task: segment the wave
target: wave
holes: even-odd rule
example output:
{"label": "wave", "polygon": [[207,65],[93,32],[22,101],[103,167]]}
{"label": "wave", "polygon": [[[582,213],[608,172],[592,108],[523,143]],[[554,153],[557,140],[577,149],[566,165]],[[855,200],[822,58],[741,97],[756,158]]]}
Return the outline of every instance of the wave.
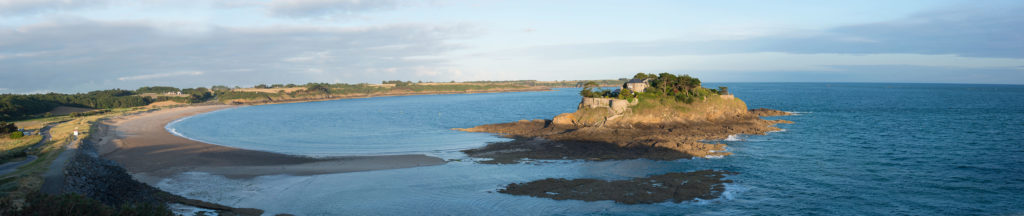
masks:
{"label": "wave", "polygon": [[709,159],[720,159],[724,158],[724,155],[706,155],[708,156],[704,156],[704,158]]}
{"label": "wave", "polygon": [[728,135],[728,137],[723,141],[744,141],[737,136],[739,135],[734,134],[732,135]]}
{"label": "wave", "polygon": [[793,111],[786,111],[784,112],[790,113],[794,115],[810,114],[814,112],[809,112]]}

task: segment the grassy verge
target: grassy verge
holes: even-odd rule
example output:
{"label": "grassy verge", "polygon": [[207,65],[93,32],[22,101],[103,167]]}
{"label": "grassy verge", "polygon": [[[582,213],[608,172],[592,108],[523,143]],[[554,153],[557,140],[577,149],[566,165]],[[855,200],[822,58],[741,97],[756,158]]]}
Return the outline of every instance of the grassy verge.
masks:
{"label": "grassy verge", "polygon": [[28,154],[24,151],[28,148],[42,140],[42,135],[34,135],[16,139],[4,138],[0,138],[0,163],[5,163],[11,161],[15,159],[23,157]]}

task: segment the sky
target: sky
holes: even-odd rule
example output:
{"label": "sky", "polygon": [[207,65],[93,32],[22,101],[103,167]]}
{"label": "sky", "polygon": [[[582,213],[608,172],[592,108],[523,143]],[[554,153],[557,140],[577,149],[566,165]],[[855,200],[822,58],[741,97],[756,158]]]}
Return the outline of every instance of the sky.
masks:
{"label": "sky", "polygon": [[875,82],[1024,84],[1024,1],[887,0],[883,1],[648,1],[410,0],[404,1],[382,0],[207,0],[0,0],[0,93],[83,92],[111,88],[134,89],[143,86],[208,87],[213,85],[244,86],[262,84],[323,82],[332,83],[378,83],[383,80],[435,81],[616,79],[640,72],[690,74],[708,82]]}

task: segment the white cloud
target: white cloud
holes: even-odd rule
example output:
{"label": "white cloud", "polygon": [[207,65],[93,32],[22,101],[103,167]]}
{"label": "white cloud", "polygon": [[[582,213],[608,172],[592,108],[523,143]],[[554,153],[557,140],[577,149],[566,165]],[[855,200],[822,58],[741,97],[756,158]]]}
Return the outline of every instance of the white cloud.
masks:
{"label": "white cloud", "polygon": [[176,72],[162,73],[154,74],[150,74],[131,76],[123,77],[119,77],[118,80],[120,81],[143,80],[163,78],[179,76],[197,76],[205,74],[201,71],[180,71]]}

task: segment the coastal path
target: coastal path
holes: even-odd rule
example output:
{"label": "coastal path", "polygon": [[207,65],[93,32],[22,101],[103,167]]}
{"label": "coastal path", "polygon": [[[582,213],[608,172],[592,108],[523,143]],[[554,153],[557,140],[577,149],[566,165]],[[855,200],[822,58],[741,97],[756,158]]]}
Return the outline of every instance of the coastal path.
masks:
{"label": "coastal path", "polygon": [[43,173],[43,184],[41,187],[40,192],[52,195],[57,195],[62,194],[64,182],[64,170],[69,160],[77,153],[78,147],[77,143],[78,139],[77,136],[70,136],[71,140],[64,146],[64,150],[51,163],[45,173]]}

